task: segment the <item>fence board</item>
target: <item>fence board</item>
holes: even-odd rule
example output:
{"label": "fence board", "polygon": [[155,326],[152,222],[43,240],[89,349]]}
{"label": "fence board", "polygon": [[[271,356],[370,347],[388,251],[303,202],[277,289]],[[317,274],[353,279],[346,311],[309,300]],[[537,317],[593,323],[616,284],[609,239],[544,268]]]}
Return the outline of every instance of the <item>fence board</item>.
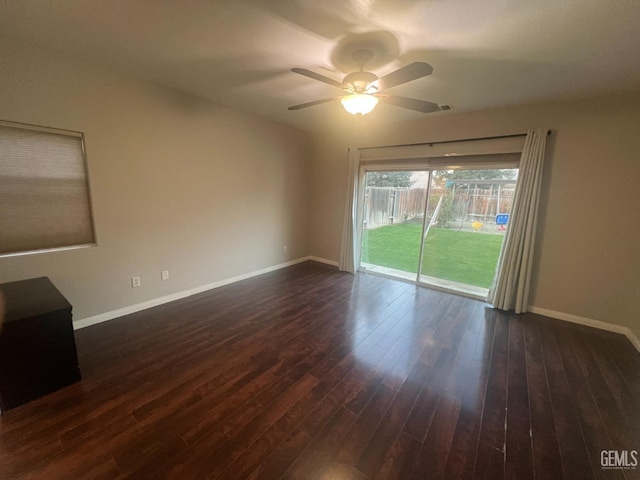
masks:
{"label": "fence board", "polygon": [[[390,224],[408,222],[417,218],[422,218],[427,188],[419,188],[367,187],[365,195],[364,228],[371,229]],[[433,187],[431,191],[428,214],[431,215],[441,195],[451,195],[453,200],[452,207],[455,221],[478,220],[488,221],[495,220],[495,216],[500,213],[510,213],[515,187],[502,187],[498,197],[498,190],[493,188],[451,189],[440,187]]]}

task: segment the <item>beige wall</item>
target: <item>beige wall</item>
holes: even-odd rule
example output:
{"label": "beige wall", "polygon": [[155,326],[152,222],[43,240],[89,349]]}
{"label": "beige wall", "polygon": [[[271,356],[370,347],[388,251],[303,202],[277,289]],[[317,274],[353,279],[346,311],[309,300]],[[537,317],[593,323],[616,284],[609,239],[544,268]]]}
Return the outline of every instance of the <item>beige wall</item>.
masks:
{"label": "beige wall", "polygon": [[[48,275],[74,306],[74,319],[80,319],[296,259],[308,254],[306,245],[310,142],[306,133],[148,83],[47,53],[15,45],[0,47],[0,113],[1,119],[81,131],[85,133],[98,244],[96,248],[0,259],[0,282]],[[141,276],[141,288],[131,289],[130,276]],[[160,271],[170,270],[170,281],[161,282]],[[289,245],[288,253],[283,254],[283,245]]]}
{"label": "beige wall", "polygon": [[347,169],[346,147],[351,144],[365,146],[445,140],[525,132],[528,128],[547,127],[554,131],[548,143],[532,291],[529,305],[625,326],[640,337],[640,101],[637,95],[612,97],[464,114],[441,114],[388,129],[376,127],[380,119],[372,119],[369,126],[365,117],[353,135],[326,133],[315,138],[315,161],[313,166],[311,254],[333,260],[338,260],[343,215]]}

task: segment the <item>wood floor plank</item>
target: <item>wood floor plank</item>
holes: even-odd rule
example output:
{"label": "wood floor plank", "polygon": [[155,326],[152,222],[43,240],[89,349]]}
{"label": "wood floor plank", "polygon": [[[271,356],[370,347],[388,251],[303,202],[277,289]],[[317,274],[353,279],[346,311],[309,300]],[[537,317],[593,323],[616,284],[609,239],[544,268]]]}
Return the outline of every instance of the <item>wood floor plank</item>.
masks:
{"label": "wood floor plank", "polygon": [[254,480],[267,480],[279,478],[288,470],[293,463],[307,447],[311,441],[311,438],[299,429],[295,429],[283,442],[278,445],[262,463],[255,468],[247,478]]}
{"label": "wood floor plank", "polygon": [[597,449],[634,450],[640,442],[640,356],[624,336],[548,319],[534,314],[515,315],[496,310],[481,302],[370,274],[351,275],[315,262],[306,262],[74,332],[83,381],[0,415],[0,479],[152,478],[156,479],[249,478],[351,479],[356,480],[430,478],[453,480],[516,478],[553,479],[636,478],[638,470],[602,470]]}
{"label": "wood floor plank", "polygon": [[530,394],[527,375],[524,336],[524,320],[516,315],[511,315],[509,320],[508,369],[506,429],[505,456],[505,479],[534,480],[534,474],[531,431],[531,417],[529,399]]}
{"label": "wood floor plank", "polygon": [[341,439],[348,430],[358,416],[347,410],[341,407],[333,416],[294,463],[287,472],[283,475],[282,479],[299,479],[310,480],[322,475],[325,473],[325,465],[333,456],[339,448]]}
{"label": "wood floor plank", "polygon": [[640,424],[640,403],[633,393],[615,365],[611,358],[599,349],[597,344],[592,341],[586,334],[583,337],[596,364],[607,387],[603,392],[603,396],[611,398],[615,402],[621,416],[626,419],[632,424]]}
{"label": "wood floor plank", "polygon": [[312,437],[316,435],[342,405],[358,392],[365,385],[360,381],[363,376],[368,374],[371,364],[375,365],[384,354],[384,350],[379,348],[374,345],[362,358],[362,363],[354,367],[348,374],[343,377],[338,385],[325,397],[311,413],[301,426],[302,431]]}
{"label": "wood floor plank", "polygon": [[263,409],[255,418],[237,431],[221,445],[216,442],[210,442],[208,437],[204,437],[193,445],[194,450],[204,456],[203,465],[203,473],[206,472],[208,476],[214,478],[221,474],[223,470],[237,458],[265,432],[275,423],[317,383],[317,379],[307,374],[299,380],[273,402],[270,408]]}
{"label": "wood floor plank", "polygon": [[[345,407],[356,414],[360,414],[376,391],[380,388],[386,372],[392,369],[409,347],[409,342],[404,338],[400,337],[387,349],[380,360],[371,371],[368,376],[363,377],[362,382],[362,386],[357,393],[352,394],[344,404]],[[379,343],[375,346],[379,348],[384,348]]]}
{"label": "wood floor plank", "polygon": [[609,435],[606,427],[601,417],[587,380],[584,375],[580,364],[572,347],[572,337],[562,332],[555,332],[558,340],[560,353],[567,376],[568,381],[574,397],[578,399],[575,403],[576,411],[583,433],[584,440],[594,477],[599,479],[601,478],[624,479],[623,472],[617,470],[603,471],[601,463],[601,451],[606,450],[613,450],[614,446]]}
{"label": "wood floor plank", "polygon": [[393,445],[386,453],[381,466],[375,474],[375,480],[400,479],[406,479],[410,477],[414,465],[421,448],[422,444],[414,438],[405,433],[401,433],[397,440]]}
{"label": "wood floor plank", "polygon": [[556,478],[560,480],[564,478],[562,467],[555,423],[551,402],[551,395],[543,358],[539,332],[534,322],[525,322],[525,344],[526,362],[529,390],[529,397],[531,424],[532,450],[533,465],[535,478]]}
{"label": "wood floor plank", "polygon": [[431,368],[428,379],[426,378],[410,414],[404,427],[403,431],[423,443],[439,402],[441,398],[442,380],[451,367],[456,353],[447,348],[441,351],[437,359],[433,365],[429,363],[424,363]]}
{"label": "wood floor plank", "polygon": [[460,409],[460,399],[448,395],[444,395],[440,398],[421,451],[417,458],[411,478],[416,480],[421,479],[443,479],[448,455],[458,418]]}
{"label": "wood floor plank", "polygon": [[[507,397],[508,365],[508,342],[509,328],[507,315],[499,315],[496,320],[494,339],[485,401],[482,416],[482,422],[479,442],[478,461],[485,461],[479,453],[483,449],[490,453],[490,458],[495,457],[491,448],[504,453],[505,449],[506,433],[505,424]],[[495,478],[502,478],[502,474]]]}
{"label": "wood floor plank", "polygon": [[373,395],[368,403],[357,419],[341,441],[341,447],[337,457],[338,462],[350,466],[354,466],[364,447],[377,427],[381,419],[398,392],[384,385],[380,385],[378,389]]}
{"label": "wood floor plank", "polygon": [[581,426],[575,408],[572,392],[569,385],[555,337],[547,328],[541,330],[541,339],[544,362],[549,382],[553,412],[563,468],[564,478],[569,479],[590,479],[594,478]]}
{"label": "wood floor plank", "polygon": [[365,447],[356,464],[357,469],[369,477],[373,477],[383,464],[387,451],[397,440],[414,405],[423,383],[430,371],[430,367],[418,361],[400,390],[387,410],[376,430]]}
{"label": "wood floor plank", "polygon": [[474,472],[486,391],[495,330],[495,313],[492,309],[485,312],[484,325],[477,329],[472,324],[470,329],[478,334],[478,339],[472,359],[467,369],[463,369],[458,373],[460,377],[458,381],[459,386],[455,390],[461,398],[461,408],[445,468],[445,478],[455,480],[463,479],[468,480],[473,477]]}
{"label": "wood floor plank", "polygon": [[476,459],[472,480],[496,480],[504,478],[504,474],[505,456],[504,452],[484,442],[479,442]]}

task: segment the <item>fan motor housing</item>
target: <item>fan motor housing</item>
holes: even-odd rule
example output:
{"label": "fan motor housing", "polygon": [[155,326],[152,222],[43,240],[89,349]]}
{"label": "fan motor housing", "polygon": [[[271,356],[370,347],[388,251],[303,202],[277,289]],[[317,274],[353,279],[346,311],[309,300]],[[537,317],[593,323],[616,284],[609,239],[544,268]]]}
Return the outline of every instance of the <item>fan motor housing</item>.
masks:
{"label": "fan motor housing", "polygon": [[379,77],[371,72],[363,71],[359,71],[348,74],[344,77],[343,84],[343,90],[354,93],[374,93],[379,89],[376,83]]}

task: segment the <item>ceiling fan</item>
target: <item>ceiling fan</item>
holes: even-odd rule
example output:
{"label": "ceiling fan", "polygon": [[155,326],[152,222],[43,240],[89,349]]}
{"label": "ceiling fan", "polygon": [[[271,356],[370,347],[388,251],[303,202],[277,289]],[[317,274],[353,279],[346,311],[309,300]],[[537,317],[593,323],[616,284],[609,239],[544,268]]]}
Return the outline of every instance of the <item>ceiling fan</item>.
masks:
{"label": "ceiling fan", "polygon": [[364,67],[374,56],[373,51],[366,49],[361,49],[353,52],[351,56],[354,61],[361,69],[345,76],[342,83],[310,70],[301,68],[291,68],[292,72],[314,79],[341,89],[345,92],[345,95],[318,100],[289,107],[288,110],[297,110],[339,100],[347,111],[355,115],[363,115],[372,111],[379,101],[400,107],[425,113],[439,111],[440,107],[436,103],[383,93],[386,89],[412,81],[430,75],[434,69],[428,64],[423,62],[414,62],[392,72],[380,78],[372,72],[365,71]]}

